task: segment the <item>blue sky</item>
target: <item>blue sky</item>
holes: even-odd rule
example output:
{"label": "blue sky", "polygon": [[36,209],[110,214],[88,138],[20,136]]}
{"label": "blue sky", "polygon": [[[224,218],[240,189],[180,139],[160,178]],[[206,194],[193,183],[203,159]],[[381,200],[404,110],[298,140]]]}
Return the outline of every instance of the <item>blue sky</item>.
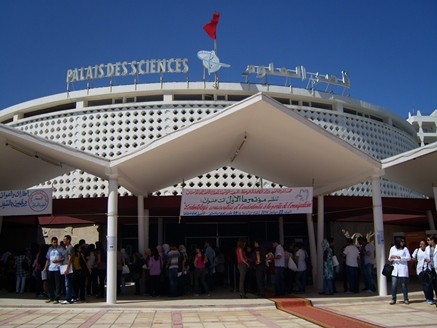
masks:
{"label": "blue sky", "polygon": [[[211,50],[214,44],[202,28],[211,19],[213,11],[219,11],[221,15],[217,30],[218,53],[221,61],[232,66],[220,70],[220,81],[245,82],[241,74],[249,64],[266,66],[272,62],[278,67],[292,68],[303,65],[307,71],[334,74],[340,77],[342,69],[348,71],[351,81],[350,96],[381,106],[406,118],[409,112],[420,110],[423,114],[430,114],[437,106],[437,1],[433,0],[328,0],[278,0],[274,1],[248,0],[186,0],[182,1],[110,0],[80,0],[70,1],[48,0],[0,0],[0,109],[32,99],[65,92],[67,69],[120,61],[165,58],[189,58],[189,81],[201,81],[203,68],[195,53],[200,50]],[[164,81],[183,80],[186,76],[166,75]],[[141,82],[158,82],[158,77],[147,76]],[[82,83],[76,83],[69,88],[77,90],[86,86]],[[306,87],[306,83],[291,80],[292,85]],[[286,81],[282,79],[270,82],[282,84]],[[95,86],[109,81],[96,81]],[[250,82],[257,82],[253,76]]]}

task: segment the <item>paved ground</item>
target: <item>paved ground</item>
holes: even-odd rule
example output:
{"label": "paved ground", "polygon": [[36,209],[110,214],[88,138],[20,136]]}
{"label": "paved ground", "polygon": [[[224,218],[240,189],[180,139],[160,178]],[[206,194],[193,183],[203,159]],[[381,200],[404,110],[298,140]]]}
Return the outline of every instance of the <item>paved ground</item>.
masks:
{"label": "paved ground", "polygon": [[[173,327],[181,328],[218,327],[227,328],[250,327],[319,327],[310,322],[276,309],[275,304],[272,300],[257,298],[239,299],[237,293],[225,291],[206,296],[190,296],[176,299],[139,297],[134,295],[121,297],[115,305],[106,304],[104,300],[90,299],[87,303],[64,304],[46,304],[43,299],[34,298],[32,294],[11,294],[0,291],[0,327],[92,327],[96,328],[117,327]],[[374,294],[360,293],[356,295],[344,294],[337,294],[332,297],[323,296],[311,291],[304,295],[298,295],[310,300],[317,307],[384,327],[437,327],[437,307],[424,303],[422,291],[410,292],[411,303],[407,305],[401,303],[389,305],[390,296],[381,297]]]}

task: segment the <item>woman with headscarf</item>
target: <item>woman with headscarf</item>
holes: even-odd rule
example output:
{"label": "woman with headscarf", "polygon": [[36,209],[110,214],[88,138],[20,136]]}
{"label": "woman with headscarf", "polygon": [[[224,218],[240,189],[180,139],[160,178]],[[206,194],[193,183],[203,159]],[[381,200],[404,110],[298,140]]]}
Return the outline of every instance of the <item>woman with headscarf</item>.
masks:
{"label": "woman with headscarf", "polygon": [[392,305],[396,304],[397,286],[399,281],[401,285],[404,300],[404,304],[409,304],[408,291],[408,280],[409,278],[408,263],[411,259],[410,252],[405,245],[405,241],[402,237],[395,240],[395,245],[391,247],[388,260],[392,262],[394,267],[392,274],[392,287],[391,285],[392,293],[392,301],[388,304]]}
{"label": "woman with headscarf", "polygon": [[334,268],[333,263],[332,256],[333,258],[333,252],[327,239],[322,240],[323,256],[323,291],[319,294],[329,295],[333,295],[334,288],[333,287]]}

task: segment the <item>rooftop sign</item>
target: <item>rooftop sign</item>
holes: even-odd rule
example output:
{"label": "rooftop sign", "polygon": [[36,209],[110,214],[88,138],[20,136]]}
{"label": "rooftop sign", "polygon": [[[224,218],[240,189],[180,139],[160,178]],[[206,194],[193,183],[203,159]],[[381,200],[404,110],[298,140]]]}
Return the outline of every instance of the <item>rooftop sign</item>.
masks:
{"label": "rooftop sign", "polygon": [[256,74],[256,78],[263,78],[267,79],[267,76],[281,76],[287,78],[292,78],[301,79],[302,81],[307,80],[309,81],[307,87],[313,88],[316,84],[323,83],[327,85],[326,90],[327,91],[330,85],[334,85],[339,86],[346,89],[350,89],[350,80],[347,71],[342,71],[342,77],[340,78],[332,74],[322,74],[318,72],[316,73],[307,72],[306,68],[303,66],[298,66],[294,69],[289,69],[285,67],[278,68],[274,67],[274,63],[271,63],[267,66],[262,66],[248,65],[246,69],[243,73],[243,76],[246,76],[246,80],[250,74]]}
{"label": "rooftop sign", "polygon": [[128,76],[133,76],[151,74],[176,73],[186,73],[189,71],[188,58],[171,58],[169,59],[151,59],[128,62],[126,61],[113,63],[101,64],[79,68],[71,69],[67,70],[66,81],[68,83],[97,79]]}

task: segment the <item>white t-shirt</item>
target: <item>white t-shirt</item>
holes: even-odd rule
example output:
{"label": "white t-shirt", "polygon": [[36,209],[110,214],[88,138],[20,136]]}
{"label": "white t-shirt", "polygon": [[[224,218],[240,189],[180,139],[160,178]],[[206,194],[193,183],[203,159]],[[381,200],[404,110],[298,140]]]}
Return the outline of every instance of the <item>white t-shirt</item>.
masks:
{"label": "white t-shirt", "polygon": [[431,265],[427,263],[425,263],[425,259],[429,259],[429,253],[427,253],[426,249],[424,250],[420,249],[422,248],[418,248],[413,252],[412,257],[412,258],[416,259],[416,272],[418,276],[422,271],[427,269],[428,267],[431,268]]}
{"label": "white t-shirt", "polygon": [[296,271],[306,271],[307,268],[305,258],[306,260],[306,253],[302,248],[298,250],[297,250],[295,254],[295,255],[298,259],[296,265],[297,263],[298,270]]}
{"label": "white t-shirt", "polygon": [[275,267],[285,267],[285,256],[283,247],[282,247],[279,243],[275,249],[275,256],[281,255],[280,256],[280,258],[278,259],[275,258]]}
{"label": "white t-shirt", "polygon": [[359,249],[354,245],[349,245],[344,249],[343,253],[346,257],[346,265],[352,267],[358,267],[359,257]]}

